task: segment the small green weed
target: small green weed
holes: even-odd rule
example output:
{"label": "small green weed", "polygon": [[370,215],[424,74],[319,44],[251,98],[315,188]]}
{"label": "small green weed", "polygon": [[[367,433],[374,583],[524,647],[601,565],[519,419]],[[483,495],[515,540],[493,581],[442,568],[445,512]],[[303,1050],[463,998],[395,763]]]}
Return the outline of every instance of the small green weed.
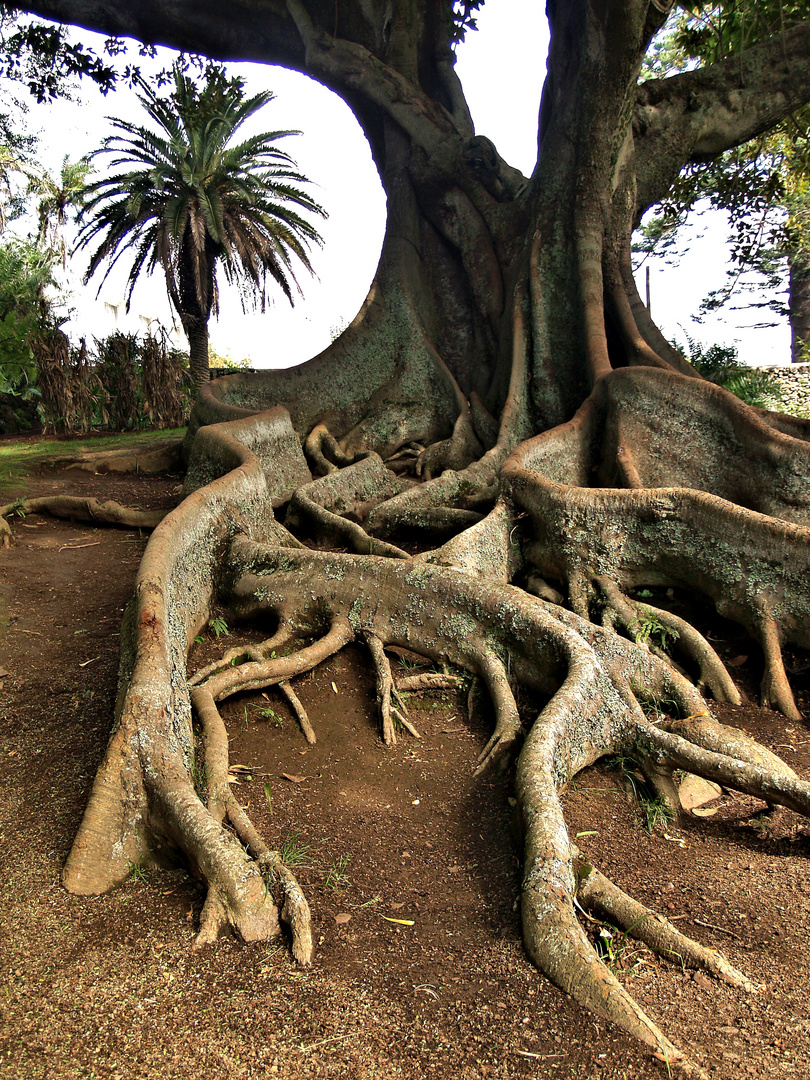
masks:
{"label": "small green weed", "polygon": [[128,860],[129,873],[129,877],[131,881],[138,883],[146,882],[148,878],[148,872],[143,863],[143,861],[148,853],[142,853],[136,861]]}
{"label": "small green weed", "polygon": [[667,717],[676,717],[680,714],[678,704],[672,699],[664,698],[649,694],[648,690],[637,694],[637,698],[645,715],[654,723],[659,724]]}
{"label": "small green weed", "polygon": [[639,802],[644,815],[643,827],[650,836],[661,828],[666,827],[673,818],[673,811],[661,797],[651,799],[642,797]]}
{"label": "small green weed", "polygon": [[656,613],[644,605],[639,605],[639,616],[628,624],[628,628],[634,635],[638,644],[649,644],[651,641],[662,649],[666,650],[669,644],[675,642],[680,636],[678,631],[664,624]]}
{"label": "small green weed", "polygon": [[623,781],[629,786],[635,798],[640,801],[642,797],[642,793],[647,790],[645,781],[638,775],[639,763],[635,758],[625,753],[620,753],[604,758],[602,763],[608,770],[620,773]]}
{"label": "small green weed", "polygon": [[596,950],[608,968],[616,975],[620,970],[635,975],[640,962],[638,959],[631,963],[634,951],[638,949],[637,943],[629,937],[633,929],[649,916],[645,915],[625,931],[621,931],[610,923],[603,923],[598,933],[596,944]]}
{"label": "small green weed", "polygon": [[673,819],[673,812],[661,798],[655,795],[647,781],[639,774],[640,766],[639,761],[630,754],[622,753],[603,759],[603,764],[609,769],[620,773],[622,778],[629,787],[638,805],[640,813],[635,815],[636,822],[650,835],[668,824]]}
{"label": "small green weed", "polygon": [[350,879],[346,871],[350,861],[349,855],[344,855],[333,861],[331,869],[328,872],[324,883],[326,888],[333,889],[344,888],[350,884]]}
{"label": "small green weed", "polygon": [[270,705],[264,706],[254,706],[260,717],[265,720],[273,724],[273,726],[279,729],[283,728],[283,719]]}
{"label": "small green weed", "polygon": [[208,620],[208,627],[216,639],[218,639],[223,636],[229,636],[230,632],[226,620],[221,617],[215,617]]}
{"label": "small green weed", "polygon": [[280,851],[284,863],[289,867],[298,866],[305,867],[311,865],[313,852],[316,846],[302,841],[300,830],[293,830],[288,833],[283,842]]}

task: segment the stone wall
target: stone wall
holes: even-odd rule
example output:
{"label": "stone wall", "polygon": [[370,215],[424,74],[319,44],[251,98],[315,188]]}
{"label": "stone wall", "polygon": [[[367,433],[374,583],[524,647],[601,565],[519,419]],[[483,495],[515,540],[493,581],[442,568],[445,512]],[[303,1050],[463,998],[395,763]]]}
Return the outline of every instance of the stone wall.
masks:
{"label": "stone wall", "polygon": [[781,407],[785,412],[810,418],[810,364],[805,363],[763,367],[767,372],[779,380],[780,385],[783,395],[783,403]]}

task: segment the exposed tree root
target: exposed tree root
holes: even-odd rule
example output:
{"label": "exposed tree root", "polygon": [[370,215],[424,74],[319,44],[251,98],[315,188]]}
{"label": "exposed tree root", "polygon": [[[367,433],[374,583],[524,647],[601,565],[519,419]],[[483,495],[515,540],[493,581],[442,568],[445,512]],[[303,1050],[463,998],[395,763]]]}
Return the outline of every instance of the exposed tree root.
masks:
{"label": "exposed tree root", "polygon": [[453,690],[460,689],[463,685],[464,679],[459,676],[428,672],[403,678],[396,683],[396,688],[400,693],[440,690],[446,689]]}
{"label": "exposed tree root", "polygon": [[[278,882],[283,886],[284,898],[280,916],[291,928],[293,955],[304,965],[311,963],[313,948],[309,906],[292,872],[286,867],[280,854],[272,851],[256,830],[246,813],[236,800],[228,782],[228,742],[226,730],[211,693],[205,687],[192,690],[192,701],[203,728],[204,750],[208,808],[212,818],[220,824],[227,816],[246,850],[257,863],[269,887]],[[200,931],[195,943],[198,947],[214,940],[227,922],[227,905],[216,888],[209,889],[201,919]]]}
{"label": "exposed tree root", "polygon": [[[799,716],[781,661],[781,644],[788,642],[810,647],[810,533],[801,487],[810,472],[810,444],[770,427],[759,414],[712,385],[650,368],[620,370],[603,379],[572,421],[520,445],[504,465],[501,474],[513,499],[530,517],[526,554],[537,578],[566,582],[570,606],[587,618],[596,589],[607,597],[614,617],[629,627],[637,620],[622,593],[639,586],[672,585],[700,589],[720,613],[741,623],[761,642],[766,662],[764,698],[793,720]],[[734,694],[709,646],[682,626],[684,647],[701,669],[703,680],[716,696],[734,699]],[[617,481],[617,452],[631,439],[643,487],[593,487],[594,479],[607,486]],[[681,456],[684,445],[676,430],[689,401],[701,453]],[[751,465],[745,469],[728,450],[731,438]],[[655,612],[673,628],[678,627],[672,615]],[[714,493],[707,492],[711,469]]]}
{"label": "exposed tree root", "polygon": [[154,475],[182,470],[183,464],[181,450],[183,441],[177,439],[142,448],[127,448],[86,452],[76,455],[62,455],[49,460],[54,468],[77,469],[97,474],[116,473],[128,474]]}
{"label": "exposed tree root", "polygon": [[148,511],[129,508],[111,500],[101,502],[95,498],[61,495],[18,500],[0,507],[0,533],[4,535],[6,544],[11,531],[7,518],[24,517],[30,514],[46,514],[55,517],[133,529],[153,530],[167,514],[165,510]]}
{"label": "exposed tree root", "polygon": [[[395,687],[388,658],[385,653],[383,643],[372,630],[362,630],[361,634],[373,659],[377,675],[377,696],[380,713],[383,743],[388,746],[396,745],[395,724],[399,724],[417,739],[421,737],[408,720],[405,706]],[[396,704],[392,704],[392,698],[396,699]]]}
{"label": "exposed tree root", "polygon": [[[672,613],[646,603],[636,603],[622,593],[611,579],[596,578],[594,582],[602,591],[609,605],[608,609],[631,634],[636,643],[649,646],[655,644],[649,640],[657,629],[663,638],[672,637],[673,646],[683,650],[698,667],[699,676],[696,682],[699,689],[708,690],[716,700],[737,704],[741,702],[740,695],[722,661],[710,643],[693,627],[685,620]],[[667,660],[664,649],[657,649],[656,654]],[[614,619],[610,619],[610,626],[614,625]]]}
{"label": "exposed tree root", "polygon": [[[386,647],[405,649],[464,670],[491,698],[496,719],[475,771],[489,767],[525,740],[517,762],[516,791],[526,833],[522,913],[526,948],[538,967],[578,1001],[618,1024],[667,1061],[698,1072],[634,1001],[594,951],[577,918],[577,904],[595,908],[656,948],[749,991],[751,979],[688,939],[604,879],[570,845],[558,792],[582,769],[602,756],[622,752],[632,756],[675,810],[681,805],[672,772],[682,769],[810,816],[810,787],[768,750],[710,718],[701,695],[641,626],[655,620],[715,698],[735,701],[736,691],[712,646],[681,618],[630,598],[636,585],[686,584],[697,567],[701,588],[724,611],[757,629],[776,670],[779,639],[804,641],[800,618],[807,602],[789,560],[796,551],[800,571],[806,561],[806,526],[774,520],[691,488],[648,488],[643,455],[611,464],[629,487],[592,489],[594,424],[605,424],[601,389],[572,424],[520,445],[507,461],[503,444],[467,467],[412,489],[369,454],[314,481],[304,479],[293,494],[286,522],[355,549],[345,554],[305,548],[266,509],[287,486],[241,442],[247,419],[201,430],[197,476],[225,473],[196,490],[154,534],[140,576],[122,675],[118,726],[64,878],[76,891],[100,891],[122,877],[122,862],[163,842],[183,849],[210,886],[197,943],[208,943],[227,925],[247,939],[278,933],[278,912],[269,890],[278,883],[284,895],[281,917],[293,926],[293,950],[304,963],[313,954],[308,909],[297,883],[239,806],[227,781],[227,736],[216,704],[234,693],[280,686],[310,741],[316,736],[289,682],[355,640],[364,642],[374,663],[383,742],[394,743],[398,724],[415,734],[399,693],[431,685],[458,686],[458,678],[420,673],[395,685]],[[261,645],[237,646],[186,680],[179,677],[189,644],[217,601],[235,619],[267,620],[274,631]],[[414,557],[369,535],[443,515],[448,526],[478,519],[438,549]],[[259,422],[275,427],[277,453],[288,455],[283,478],[300,469],[300,444],[289,438],[289,417],[270,411]],[[191,702],[202,724],[206,806],[191,783]],[[533,725],[521,725],[513,687],[522,683],[547,701]],[[338,457],[325,428],[315,438],[310,459]],[[650,721],[641,706],[647,698],[671,701],[670,715]],[[529,579],[545,600],[509,583]],[[562,593],[549,582],[564,586],[573,611],[561,606]],[[646,387],[652,376],[620,373]],[[775,676],[772,694],[787,705]]]}
{"label": "exposed tree root", "polygon": [[288,681],[282,681],[277,685],[286,698],[297,718],[303,734],[310,745],[316,744],[316,736],[311,724],[307,713],[303,705]]}
{"label": "exposed tree root", "polygon": [[577,882],[576,902],[588,911],[593,912],[648,946],[667,960],[686,967],[704,970],[719,980],[750,993],[757,993],[757,986],[717,952],[706,948],[682,933],[662,916],[633,899],[597,870],[574,848],[574,865]]}
{"label": "exposed tree root", "polygon": [[386,469],[377,454],[363,454],[360,460],[297,489],[290,500],[285,523],[289,529],[305,529],[322,540],[327,540],[361,554],[373,554],[396,558],[408,558],[407,553],[394,545],[370,536],[357,521],[349,520],[345,515],[352,513],[358,518],[365,517],[370,507],[383,502],[400,493],[408,485],[398,479]]}

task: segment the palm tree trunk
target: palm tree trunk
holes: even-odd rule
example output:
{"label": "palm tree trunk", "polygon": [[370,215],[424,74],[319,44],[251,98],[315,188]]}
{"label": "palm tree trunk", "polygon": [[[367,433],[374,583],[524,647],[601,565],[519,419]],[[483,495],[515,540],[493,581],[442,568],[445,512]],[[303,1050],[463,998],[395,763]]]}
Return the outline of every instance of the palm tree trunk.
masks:
{"label": "palm tree trunk", "polygon": [[209,345],[207,321],[201,318],[195,318],[184,321],[184,328],[189,342],[190,356],[190,369],[193,386],[198,389],[210,380],[209,362]]}

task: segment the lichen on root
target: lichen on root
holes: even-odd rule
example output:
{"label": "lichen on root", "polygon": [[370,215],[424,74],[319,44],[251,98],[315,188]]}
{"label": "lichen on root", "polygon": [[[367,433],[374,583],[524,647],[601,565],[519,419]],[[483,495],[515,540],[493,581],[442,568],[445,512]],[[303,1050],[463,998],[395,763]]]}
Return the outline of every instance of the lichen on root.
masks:
{"label": "lichen on root", "polygon": [[[584,1005],[618,1024],[668,1062],[699,1071],[642,1010],[597,955],[577,916],[578,909],[601,911],[666,955],[674,953],[745,992],[754,992],[754,980],[689,940],[599,874],[568,838],[559,793],[579,771],[607,754],[630,753],[674,809],[679,809],[675,770],[683,769],[810,816],[810,786],[748,736],[713,721],[700,692],[661,648],[652,648],[634,628],[643,613],[630,593],[637,586],[687,582],[687,560],[699,569],[701,588],[724,610],[759,631],[773,671],[781,639],[804,641],[796,625],[806,602],[806,585],[788,596],[796,571],[781,561],[808,544],[805,525],[775,519],[688,486],[593,488],[593,446],[607,446],[610,386],[602,386],[571,424],[507,450],[497,446],[476,463],[415,488],[385,469],[379,456],[344,452],[323,427],[305,450],[324,476],[311,481],[303,448],[282,408],[201,428],[194,443],[196,489],[158,526],[146,551],[126,625],[116,728],[63,876],[66,886],[77,892],[101,892],[120,881],[146,852],[180,849],[209,887],[197,944],[208,944],[227,926],[250,941],[279,933],[279,910],[292,929],[294,955],[304,964],[312,958],[311,914],[295,877],[232,796],[227,780],[228,745],[217,703],[233,693],[279,685],[295,702],[294,680],[352,641],[364,643],[375,669],[383,741],[410,726],[385,649],[407,649],[470,674],[486,688],[495,712],[494,730],[473,767],[485,769],[517,752],[516,790],[525,833],[522,920],[527,951],[540,970]],[[421,502],[430,510],[466,510],[479,498],[474,522],[436,549],[414,554],[375,539],[372,518],[391,500],[405,500],[407,513],[392,516],[413,525]],[[197,673],[186,672],[189,647],[217,604],[234,620],[260,621],[270,634],[261,645],[237,646]],[[675,616],[656,610],[703,687],[719,699],[734,700],[735,688],[709,642]],[[272,513],[289,499],[287,525],[317,534],[323,528],[349,552],[306,548]],[[532,723],[525,725],[514,702],[518,682],[547,702]],[[674,701],[678,717],[649,718],[643,707],[646,697]],[[655,373],[631,371],[617,379],[655,397]],[[638,454],[623,453],[619,474],[642,480],[646,466]],[[792,435],[775,434],[780,453],[801,456]],[[725,546],[715,562],[699,546],[707,535]],[[733,415],[741,439],[758,418]],[[317,739],[317,728],[298,712],[304,738]],[[266,436],[274,454],[253,452]],[[532,583],[534,595],[514,582]]]}

